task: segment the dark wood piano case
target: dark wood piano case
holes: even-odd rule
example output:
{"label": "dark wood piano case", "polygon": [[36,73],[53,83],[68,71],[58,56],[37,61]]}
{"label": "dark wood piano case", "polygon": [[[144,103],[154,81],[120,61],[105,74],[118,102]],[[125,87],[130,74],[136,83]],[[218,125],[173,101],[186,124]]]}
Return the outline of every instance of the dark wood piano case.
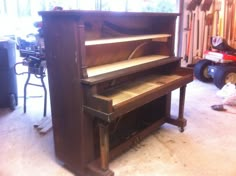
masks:
{"label": "dark wood piano case", "polygon": [[[187,121],[183,117],[185,92],[186,86],[193,78],[191,70],[179,67],[181,58],[175,56],[174,52],[175,30],[176,19],[179,14],[153,13],[139,13],[84,11],[52,11],[48,12],[39,12],[43,19],[44,34],[48,72],[55,148],[56,155],[63,164],[79,176],[95,176],[115,175],[109,168],[109,161],[122,153],[165,123],[170,123],[178,127],[183,131]],[[171,107],[171,91],[180,88],[179,110],[176,114],[177,118],[173,118],[170,113]]]}

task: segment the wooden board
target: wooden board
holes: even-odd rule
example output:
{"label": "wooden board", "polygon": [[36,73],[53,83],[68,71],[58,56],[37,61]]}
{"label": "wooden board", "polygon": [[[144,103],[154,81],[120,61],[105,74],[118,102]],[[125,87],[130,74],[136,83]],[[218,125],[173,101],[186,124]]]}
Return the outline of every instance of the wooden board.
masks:
{"label": "wooden board", "polygon": [[127,60],[122,61],[109,64],[107,64],[99,66],[91,67],[87,69],[88,78],[89,77],[91,77],[107,73],[123,69],[128,68],[139,65],[144,64],[158,60],[164,59],[169,57],[170,56],[158,55],[149,55],[151,56],[146,56],[133,59]]}
{"label": "wooden board", "polygon": [[125,85],[118,88],[105,93],[102,95],[113,100],[113,106],[115,106],[125,101],[127,101],[131,99],[146,93],[152,90],[160,87],[176,80],[181,78],[183,76],[177,75],[151,75],[147,77],[146,77],[141,80],[139,79],[130,83],[130,84]]}
{"label": "wooden board", "polygon": [[85,44],[86,46],[95,45],[107,44],[123,42],[134,41],[140,40],[153,39],[156,41],[159,41],[156,39],[165,39],[171,36],[170,34],[155,34],[151,35],[147,35],[133,36],[125,37],[113,38],[107,39],[91,40],[85,41]]}

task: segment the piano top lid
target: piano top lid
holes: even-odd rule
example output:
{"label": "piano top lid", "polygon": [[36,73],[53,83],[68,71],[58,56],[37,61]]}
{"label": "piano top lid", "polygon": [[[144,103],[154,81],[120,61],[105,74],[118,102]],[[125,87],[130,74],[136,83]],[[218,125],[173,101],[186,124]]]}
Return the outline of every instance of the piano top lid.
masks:
{"label": "piano top lid", "polygon": [[40,10],[39,15],[44,16],[75,16],[79,17],[84,16],[117,16],[128,17],[134,16],[132,17],[138,16],[136,17],[142,16],[151,17],[156,17],[160,16],[161,17],[163,16],[176,17],[180,15],[179,13],[169,13],[151,12],[124,12],[106,11],[88,10],[64,10],[60,11],[41,11]]}

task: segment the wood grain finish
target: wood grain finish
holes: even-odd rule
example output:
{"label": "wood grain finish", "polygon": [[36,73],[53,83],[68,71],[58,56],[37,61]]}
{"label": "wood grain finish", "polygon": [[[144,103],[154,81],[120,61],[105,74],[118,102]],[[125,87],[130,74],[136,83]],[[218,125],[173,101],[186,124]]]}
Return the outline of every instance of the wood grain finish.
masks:
{"label": "wood grain finish", "polygon": [[161,86],[165,85],[173,81],[175,81],[181,78],[181,76],[177,75],[151,75],[142,79],[138,79],[126,85],[121,86],[118,88],[104,93],[103,96],[107,97],[113,100],[112,106],[113,104],[114,108],[117,106],[118,106],[126,101],[132,101],[133,98],[137,98],[139,96],[143,95],[148,92],[152,91],[156,89],[161,88]]}
{"label": "wood grain finish", "polygon": [[[145,35],[135,36],[127,37],[117,38],[105,39],[95,40],[85,41],[85,45],[87,46],[92,45],[97,45],[108,44],[124,42],[135,41],[142,40],[146,40],[151,39],[155,41],[166,41],[166,38],[170,37],[170,34],[156,34],[154,35]],[[161,40],[158,40],[159,39]]]}
{"label": "wood grain finish", "polygon": [[91,77],[101,75],[105,73],[113,72],[116,71],[132,67],[137,66],[142,66],[140,65],[149,63],[163,59],[168,58],[168,56],[154,55],[148,55],[150,56],[146,56],[133,59],[127,60],[125,60],[109,64],[102,65],[88,68],[87,71],[88,77]]}
{"label": "wood grain finish", "polygon": [[[78,176],[111,176],[115,174],[109,169],[109,161],[128,149],[136,142],[149,134],[165,123],[170,123],[183,129],[186,124],[183,114],[184,100],[186,85],[193,79],[191,70],[180,68],[180,58],[175,56],[174,52],[175,30],[175,22],[178,14],[154,13],[79,11],[74,10],[62,11],[39,12],[43,19],[46,54],[51,104],[54,138],[56,156],[68,168]],[[180,88],[179,117],[175,119],[171,118],[171,91]]]}

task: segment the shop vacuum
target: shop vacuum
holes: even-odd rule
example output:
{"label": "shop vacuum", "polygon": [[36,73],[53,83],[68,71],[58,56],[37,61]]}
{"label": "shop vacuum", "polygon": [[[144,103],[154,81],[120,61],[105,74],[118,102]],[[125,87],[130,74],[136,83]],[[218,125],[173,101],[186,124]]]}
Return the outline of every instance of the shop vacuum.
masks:
{"label": "shop vacuum", "polygon": [[9,107],[13,111],[18,104],[17,84],[15,70],[14,71],[14,66],[16,62],[16,46],[15,41],[7,38],[0,38],[0,108],[5,108]]}

